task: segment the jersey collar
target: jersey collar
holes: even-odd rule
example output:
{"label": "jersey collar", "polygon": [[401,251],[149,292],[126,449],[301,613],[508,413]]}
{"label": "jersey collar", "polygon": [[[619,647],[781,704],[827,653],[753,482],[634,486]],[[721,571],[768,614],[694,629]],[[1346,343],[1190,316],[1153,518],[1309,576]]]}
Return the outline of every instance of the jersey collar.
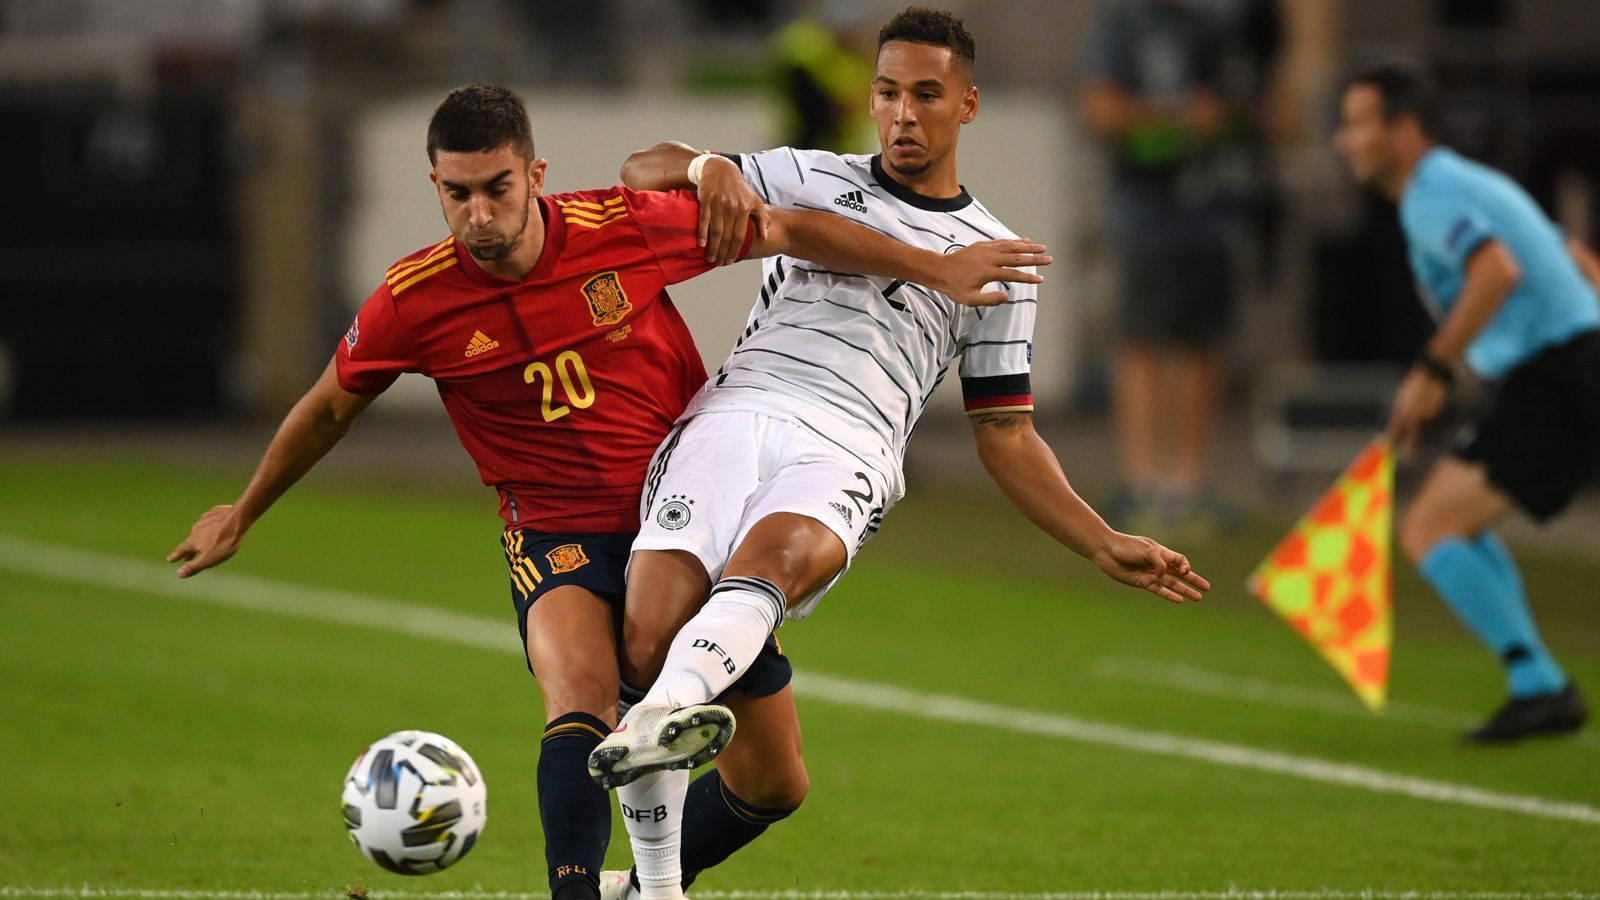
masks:
{"label": "jersey collar", "polygon": [[561,216],[553,215],[554,201],[547,195],[536,198],[535,205],[544,222],[545,239],[541,255],[533,270],[520,282],[497,278],[484,271],[471,257],[460,240],[455,242],[456,253],[460,260],[460,267],[469,280],[481,285],[491,287],[502,287],[539,281],[554,271],[565,243],[566,223]]}
{"label": "jersey collar", "polygon": [[963,185],[958,196],[947,198],[933,198],[919,193],[893,179],[883,168],[881,162],[881,154],[871,156],[871,173],[878,185],[899,200],[911,206],[931,212],[953,212],[963,209],[972,203],[973,199]]}

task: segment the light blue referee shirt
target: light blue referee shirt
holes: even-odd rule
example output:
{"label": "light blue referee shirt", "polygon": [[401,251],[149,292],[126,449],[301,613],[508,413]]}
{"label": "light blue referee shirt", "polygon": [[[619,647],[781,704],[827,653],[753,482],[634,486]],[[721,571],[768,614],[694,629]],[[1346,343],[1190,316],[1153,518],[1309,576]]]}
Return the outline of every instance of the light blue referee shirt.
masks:
{"label": "light blue referee shirt", "polygon": [[1564,343],[1581,332],[1600,328],[1600,299],[1572,258],[1561,232],[1522,188],[1502,172],[1470,160],[1447,148],[1437,147],[1424,154],[1414,170],[1400,202],[1401,223],[1408,239],[1411,268],[1437,319],[1452,309],[1465,280],[1465,266],[1473,251],[1491,237],[1505,245],[1516,260],[1522,277],[1500,309],[1466,349],[1466,363],[1484,378],[1498,378],[1546,348]]}

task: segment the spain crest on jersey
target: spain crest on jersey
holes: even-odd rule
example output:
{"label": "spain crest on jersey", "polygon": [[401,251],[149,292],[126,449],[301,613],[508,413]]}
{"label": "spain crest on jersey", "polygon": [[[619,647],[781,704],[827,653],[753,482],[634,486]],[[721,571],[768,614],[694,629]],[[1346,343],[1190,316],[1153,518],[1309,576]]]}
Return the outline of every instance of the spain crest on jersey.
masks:
{"label": "spain crest on jersey", "polygon": [[545,556],[550,565],[552,574],[561,574],[575,570],[585,565],[590,561],[580,544],[566,544],[550,550]]}
{"label": "spain crest on jersey", "polygon": [[614,325],[621,321],[633,308],[615,271],[598,274],[583,284],[582,289],[593,317],[593,322],[596,327]]}

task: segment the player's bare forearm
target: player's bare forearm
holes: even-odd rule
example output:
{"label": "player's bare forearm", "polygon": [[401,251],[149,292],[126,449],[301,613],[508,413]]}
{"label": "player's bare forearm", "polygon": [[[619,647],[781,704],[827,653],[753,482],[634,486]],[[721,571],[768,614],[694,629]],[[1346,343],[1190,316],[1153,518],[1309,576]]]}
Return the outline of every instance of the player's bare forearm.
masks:
{"label": "player's bare forearm", "polygon": [[1439,361],[1453,365],[1461,359],[1467,347],[1493,317],[1516,287],[1521,277],[1520,267],[1508,248],[1498,240],[1489,240],[1477,249],[1467,263],[1464,283],[1451,311],[1427,345],[1428,353]]}
{"label": "player's bare forearm", "polygon": [[245,490],[234,504],[212,507],[197,520],[188,537],[167,556],[167,562],[184,562],[177,574],[183,579],[227,560],[235,553],[246,532],[287,490],[310,470],[347,432],[356,417],[370,403],[371,398],[345,392],[339,386],[331,362],[316,384],[296,403],[279,428]]}
{"label": "player's bare forearm", "polygon": [[1024,241],[992,241],[975,244],[951,254],[941,254],[907,244],[837,215],[817,211],[771,209],[771,225],[766,237],[758,237],[752,247],[751,256],[766,256],[780,253],[812,261],[830,270],[901,279],[926,286],[966,305],[994,305],[1010,299],[1006,291],[987,291],[984,286],[994,282],[1041,284],[1043,277],[1014,267],[1044,266],[1051,262],[1042,245]]}
{"label": "player's bare forearm", "polygon": [[338,385],[335,363],[331,362],[313,386],[294,406],[281,424],[249,484],[234,505],[241,522],[247,528],[333,448],[348,432],[356,417],[371,403],[372,397],[347,393]]}
{"label": "player's bare forearm", "polygon": [[636,151],[626,159],[621,169],[620,176],[622,184],[633,190],[647,190],[662,191],[691,188],[687,173],[689,163],[700,152],[682,142],[664,142],[645,150]]}
{"label": "player's bare forearm", "polygon": [[1200,600],[1211,584],[1191,568],[1187,558],[1144,537],[1122,534],[1109,527],[1072,489],[1053,452],[1033,428],[1031,413],[984,413],[973,417],[979,455],[987,471],[1010,500],[1029,520],[1067,548],[1090,560],[1115,581],[1152,593],[1172,603]]}
{"label": "player's bare forearm", "polygon": [[987,472],[1017,509],[1034,524],[1064,546],[1081,556],[1092,559],[1105,551],[1115,533],[1093,509],[1076,494],[1053,452],[1033,427],[1031,414],[1016,412],[978,414],[972,418],[979,457]]}

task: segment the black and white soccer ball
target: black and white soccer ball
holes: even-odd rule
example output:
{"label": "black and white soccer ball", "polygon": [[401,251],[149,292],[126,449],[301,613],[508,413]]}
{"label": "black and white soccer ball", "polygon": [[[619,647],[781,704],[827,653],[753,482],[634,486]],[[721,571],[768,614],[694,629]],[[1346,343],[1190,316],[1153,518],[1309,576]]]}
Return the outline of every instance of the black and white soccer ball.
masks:
{"label": "black and white soccer ball", "polygon": [[409,730],[391,734],[371,744],[356,759],[345,779],[342,794],[344,820],[351,840],[362,854],[390,872],[411,875],[429,874],[447,868],[465,856],[478,840],[486,822],[486,788],[478,767],[465,750],[447,738],[431,732]]}

